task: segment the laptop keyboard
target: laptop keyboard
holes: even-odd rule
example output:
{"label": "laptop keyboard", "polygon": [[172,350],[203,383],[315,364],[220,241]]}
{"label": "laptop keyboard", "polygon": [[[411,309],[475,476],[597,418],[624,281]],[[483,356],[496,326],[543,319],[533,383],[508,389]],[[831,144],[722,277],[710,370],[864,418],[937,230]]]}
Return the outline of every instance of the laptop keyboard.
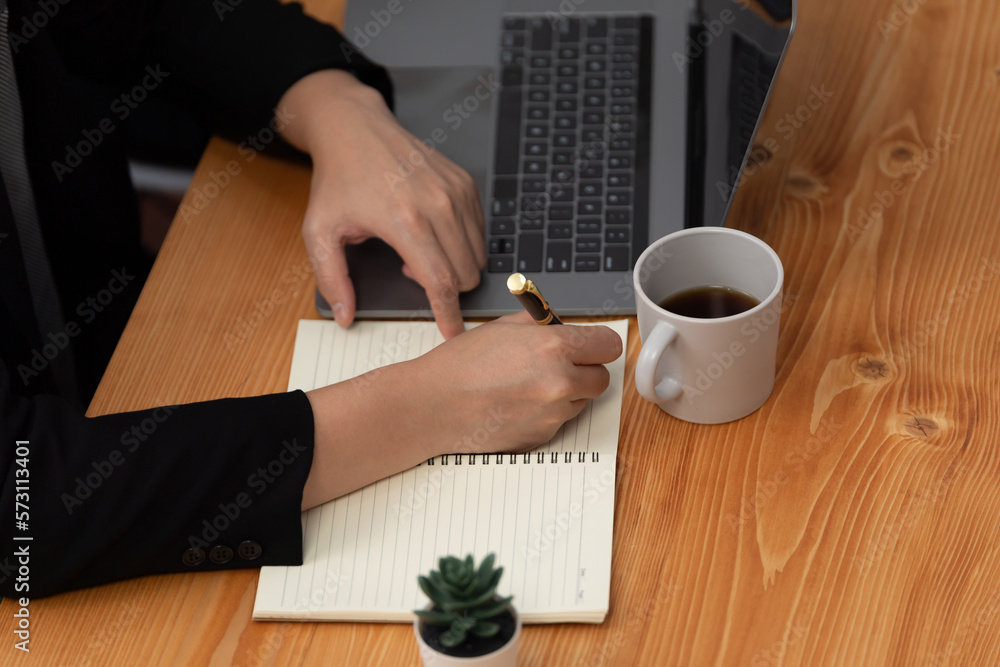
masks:
{"label": "laptop keyboard", "polygon": [[492,199],[487,221],[488,270],[492,272],[561,272],[628,271],[648,242],[649,136],[651,80],[652,17],[632,15],[505,16],[501,40],[501,76]]}

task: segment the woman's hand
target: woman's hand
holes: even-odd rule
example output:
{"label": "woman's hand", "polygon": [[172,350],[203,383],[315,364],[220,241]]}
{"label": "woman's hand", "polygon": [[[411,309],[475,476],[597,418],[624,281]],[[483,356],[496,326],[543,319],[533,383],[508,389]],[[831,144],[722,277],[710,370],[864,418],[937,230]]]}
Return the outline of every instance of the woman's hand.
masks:
{"label": "woman's hand", "polygon": [[386,241],[404,260],[404,273],[425,289],[439,328],[447,339],[463,331],[458,295],[477,286],[486,261],[483,214],[477,190],[469,174],[435,150],[431,150],[398,124],[379,93],[343,71],[325,70],[305,76],[287,91],[278,105],[294,119],[282,129],[282,135],[295,146],[310,153],[313,161],[313,178],[303,226],[304,243],[316,269],[317,287],[331,306],[337,323],[345,327],[355,318],[355,292],[347,267],[344,246],[375,237]]}
{"label": "woman's hand", "polygon": [[304,493],[304,509],[339,496],[443,453],[463,452],[482,453],[523,451],[550,440],[564,422],[579,414],[590,400],[602,394],[609,384],[609,373],[603,365],[619,357],[624,345],[617,333],[604,326],[538,326],[523,312],[475,328],[416,359],[380,368],[354,379],[309,392],[316,425],[316,442],[313,465]]}

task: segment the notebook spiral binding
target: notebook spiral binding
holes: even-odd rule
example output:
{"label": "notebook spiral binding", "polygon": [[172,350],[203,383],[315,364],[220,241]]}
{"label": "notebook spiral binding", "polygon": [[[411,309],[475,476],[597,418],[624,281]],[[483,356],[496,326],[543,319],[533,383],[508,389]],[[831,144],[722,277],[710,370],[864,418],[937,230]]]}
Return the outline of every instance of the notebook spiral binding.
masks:
{"label": "notebook spiral binding", "polygon": [[[429,458],[425,464],[430,466],[439,465],[443,466],[454,465],[513,465],[534,463],[539,464],[549,463],[554,464],[560,463],[560,454],[562,454],[562,463],[573,463],[573,452],[549,452],[547,456],[545,452],[526,452],[522,454],[489,453],[477,454],[473,453],[467,454],[446,454]],[[587,463],[587,452],[576,452],[576,463]],[[599,462],[599,452],[590,452],[590,461],[594,463]]]}

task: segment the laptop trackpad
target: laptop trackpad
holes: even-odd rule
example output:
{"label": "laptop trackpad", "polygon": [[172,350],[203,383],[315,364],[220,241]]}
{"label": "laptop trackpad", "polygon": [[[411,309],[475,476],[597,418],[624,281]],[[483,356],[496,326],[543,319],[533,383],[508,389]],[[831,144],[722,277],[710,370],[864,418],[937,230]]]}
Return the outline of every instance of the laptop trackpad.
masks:
{"label": "laptop trackpad", "polygon": [[[387,197],[415,172],[425,167],[425,152],[433,148],[466,170],[473,177],[483,203],[487,192],[487,176],[494,130],[492,106],[499,84],[489,67],[408,67],[389,69],[395,87],[395,112],[399,122],[419,140],[406,155],[401,155],[396,174],[385,174]],[[424,290],[401,275],[401,260],[391,248],[382,242],[370,241],[347,249],[349,269],[356,290],[359,315],[382,316],[393,310],[426,310],[428,304]]]}

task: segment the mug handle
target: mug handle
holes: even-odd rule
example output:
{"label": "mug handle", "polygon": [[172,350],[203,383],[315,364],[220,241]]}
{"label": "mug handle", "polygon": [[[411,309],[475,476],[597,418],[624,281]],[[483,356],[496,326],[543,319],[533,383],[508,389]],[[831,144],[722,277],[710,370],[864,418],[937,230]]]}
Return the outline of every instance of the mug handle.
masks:
{"label": "mug handle", "polygon": [[658,384],[655,380],[654,373],[666,349],[677,337],[677,330],[671,325],[662,321],[657,323],[647,339],[642,345],[635,372],[635,384],[638,391],[643,398],[653,403],[659,404],[675,399],[682,393],[683,388],[679,381],[670,377],[663,378]]}

